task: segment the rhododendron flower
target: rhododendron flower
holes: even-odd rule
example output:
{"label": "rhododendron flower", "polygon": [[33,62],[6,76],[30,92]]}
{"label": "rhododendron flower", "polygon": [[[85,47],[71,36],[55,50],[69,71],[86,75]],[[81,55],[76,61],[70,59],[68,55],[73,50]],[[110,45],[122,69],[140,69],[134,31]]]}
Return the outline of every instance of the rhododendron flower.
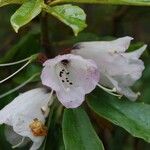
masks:
{"label": "rhododendron flower", "polygon": [[126,96],[127,97],[132,100],[136,100],[138,95],[138,94],[133,92],[130,87],[141,77],[144,66],[143,62],[139,58],[146,48],[147,46],[145,45],[133,52],[125,52],[128,48],[130,44],[130,42],[133,38],[127,36],[125,37],[119,38],[115,40],[111,41],[104,41],[86,42],[82,42],[78,44],[75,45],[73,50],[72,51],[73,54],[79,55],[87,59],[91,59],[95,61],[97,63],[100,74],[101,79],[100,77],[99,83],[104,86],[111,88],[115,91],[115,90],[119,93]]}
{"label": "rhododendron flower", "polygon": [[1,110],[0,111],[0,124],[5,124],[11,127],[14,130],[9,130],[11,131],[5,135],[8,135],[12,137],[10,138],[9,137],[6,139],[10,139],[10,144],[11,142],[12,145],[14,140],[16,142],[13,144],[17,144],[13,147],[17,147],[21,145],[25,140],[25,138],[29,138],[31,139],[33,143],[30,149],[31,150],[37,150],[41,145],[47,133],[47,129],[45,125],[45,118],[47,117],[49,110],[49,106],[52,103],[53,99],[51,98],[51,94],[46,92],[47,91],[43,88],[37,88],[21,94],[17,97],[10,103]]}
{"label": "rhododendron flower", "polygon": [[44,68],[41,75],[41,79],[43,84],[51,88],[55,91],[58,99],[65,107],[70,108],[74,108],[80,106],[82,102],[83,102],[85,98],[85,94],[90,93],[96,86],[99,80],[99,73],[97,69],[97,66],[94,61],[87,59],[85,59],[80,56],[72,55],[73,54],[69,54],[65,55],[60,55],[52,59],[47,60],[44,64]]}

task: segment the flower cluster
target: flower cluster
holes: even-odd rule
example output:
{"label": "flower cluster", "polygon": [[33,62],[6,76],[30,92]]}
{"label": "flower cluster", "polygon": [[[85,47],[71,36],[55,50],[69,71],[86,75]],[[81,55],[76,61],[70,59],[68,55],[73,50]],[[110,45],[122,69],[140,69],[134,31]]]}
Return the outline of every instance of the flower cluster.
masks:
{"label": "flower cluster", "polygon": [[75,45],[72,50],[71,54],[61,55],[49,60],[45,61],[43,65],[44,67],[41,74],[41,78],[42,84],[50,88],[52,92],[48,92],[43,88],[39,88],[31,90],[22,94],[17,97],[9,104],[3,108],[0,112],[0,124],[5,124],[9,126],[14,130],[10,131],[15,134],[14,138],[21,137],[22,139],[14,143],[12,138],[10,142],[16,147],[21,146],[26,140],[26,138],[30,138],[33,142],[31,150],[35,150],[39,148],[47,134],[47,128],[45,125],[45,120],[49,113],[49,106],[52,105],[54,90],[59,101],[67,108],[75,108],[81,105],[85,99],[85,95],[91,92],[97,86],[101,88],[107,92],[113,95],[120,97],[124,95],[131,100],[136,100],[138,96],[138,93],[134,93],[131,89],[131,86],[141,77],[144,66],[143,62],[139,58],[146,48],[146,44],[134,52],[125,52],[128,48],[132,39],[132,38],[127,36],[112,41],[82,42]]}

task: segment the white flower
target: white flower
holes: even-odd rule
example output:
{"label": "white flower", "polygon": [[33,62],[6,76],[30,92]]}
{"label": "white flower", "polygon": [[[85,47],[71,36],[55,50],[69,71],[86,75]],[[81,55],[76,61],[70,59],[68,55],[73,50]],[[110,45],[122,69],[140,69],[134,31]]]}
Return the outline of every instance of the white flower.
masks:
{"label": "white flower", "polygon": [[[1,110],[0,111],[0,124],[5,124],[12,127],[14,132],[16,133],[14,137],[14,138],[19,137],[22,137],[22,142],[17,143],[17,146],[19,146],[23,143],[23,139],[26,137],[30,138],[33,142],[33,144],[30,150],[37,150],[41,145],[43,141],[47,131],[46,127],[44,126],[45,122],[45,118],[47,117],[48,113],[49,106],[52,103],[53,99],[51,98],[51,94],[46,92],[47,91],[43,88],[37,88],[21,94],[17,97],[10,103]],[[21,142],[20,138],[17,140]],[[11,141],[14,141],[12,138]],[[13,134],[12,137],[13,138]]]}
{"label": "white flower", "polygon": [[130,42],[133,38],[127,36],[125,37],[119,38],[115,40],[111,41],[106,41],[86,42],[82,42],[78,44],[75,45],[73,51],[72,49],[72,54],[74,54],[82,56],[83,58],[90,59],[94,60],[97,63],[100,74],[101,79],[100,77],[99,83],[104,86],[114,89],[119,93],[126,96],[127,97],[132,100],[136,100],[138,95],[138,94],[133,92],[130,88],[135,82],[137,80],[141,77],[144,66],[143,62],[139,58],[146,48],[148,46],[144,45],[139,49],[133,52],[125,53],[125,52],[128,48],[130,44]]}
{"label": "white flower", "polygon": [[47,60],[44,64],[44,68],[41,75],[42,84],[52,88],[56,93],[58,99],[65,107],[70,108],[74,108],[80,106],[82,102],[83,102],[85,98],[85,94],[90,93],[96,86],[99,80],[99,72],[98,72],[96,64],[91,60],[82,58],[81,56],[71,55],[73,54],[69,54],[65,55],[60,55],[52,59]]}

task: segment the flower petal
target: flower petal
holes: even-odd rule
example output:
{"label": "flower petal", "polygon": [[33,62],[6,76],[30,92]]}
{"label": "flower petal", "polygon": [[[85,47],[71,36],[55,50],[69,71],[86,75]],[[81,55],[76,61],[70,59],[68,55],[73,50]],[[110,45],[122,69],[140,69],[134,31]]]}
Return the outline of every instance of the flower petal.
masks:
{"label": "flower petal", "polygon": [[[13,127],[13,130],[18,134],[24,137],[29,137],[33,142],[33,146],[31,147],[36,147],[36,150],[40,146],[44,138],[43,136],[34,136],[29,126],[34,119],[36,118],[43,122],[44,125],[46,115],[45,117],[43,110],[42,112],[42,107],[44,106],[48,106],[49,101],[52,101],[53,99],[50,100],[50,93],[47,93],[45,89],[43,88],[37,88],[24,93],[15,98],[12,102],[3,108],[0,112],[0,122],[1,124],[4,123]],[[3,116],[5,116],[5,120],[4,118]]]}
{"label": "flower petal", "polygon": [[124,55],[122,56],[132,59],[138,59],[143,53],[147,47],[146,43],[145,45],[144,45],[138,49],[132,52],[122,54]]}
{"label": "flower petal", "polygon": [[92,91],[96,86],[99,80],[99,73],[97,69],[97,66],[94,61],[87,59],[85,59],[80,56],[69,54],[65,55],[60,55],[56,57],[53,59],[47,60],[44,64],[44,68],[41,75],[41,79],[43,84],[48,86],[55,90],[58,98],[65,107],[70,108],[78,107],[83,101],[84,99],[84,95]]}
{"label": "flower petal", "polygon": [[[139,58],[146,48],[146,44],[139,49],[133,52],[127,53],[124,52],[128,47],[132,38],[130,37],[123,37],[125,38],[120,38],[111,42],[110,43],[105,45],[103,42],[85,42],[78,44],[81,46],[77,47],[80,49],[73,49],[72,52],[74,54],[79,55],[87,59],[92,59],[97,63],[98,67],[101,77],[99,82],[103,85],[112,88],[116,87],[117,91],[122,94],[123,94],[129,98],[134,100],[137,98],[137,94],[132,92],[130,88],[129,87],[133,85],[141,76],[144,69],[144,63]],[[116,50],[114,52],[113,50],[116,46]],[[119,48],[120,46],[120,51],[117,47]],[[111,45],[112,49],[110,50]],[[114,83],[115,80],[115,85]]]}
{"label": "flower petal", "polygon": [[108,81],[106,82],[110,82],[110,85],[107,87],[111,87],[114,88],[114,86],[119,94],[120,92],[120,94],[125,96],[129,99],[133,101],[135,101],[137,99],[138,95],[138,93],[134,93],[131,89],[130,87],[129,89],[129,87],[122,84],[116,80],[111,77],[107,76]]}
{"label": "flower petal", "polygon": [[82,88],[85,94],[90,93],[96,86],[98,82],[100,77],[99,76],[99,72],[98,72],[96,63],[92,60],[86,59],[81,58],[83,57],[73,55],[70,59],[70,67],[69,65],[68,69],[70,73],[70,78],[71,78],[74,85],[73,87],[78,87]]}
{"label": "flower petal", "polygon": [[12,127],[11,126],[7,126],[6,124],[4,132],[5,134],[6,139],[10,144],[14,146],[14,145],[18,145],[19,143],[19,147],[22,147],[29,143],[31,141],[26,137],[23,141],[22,143],[22,141],[23,137],[15,132],[14,131]]}
{"label": "flower petal", "polygon": [[67,91],[59,91],[57,92],[57,96],[60,102],[67,108],[75,108],[81,105],[85,98],[85,96],[84,98],[85,94],[82,88],[78,87],[79,88],[75,88],[71,90]]}
{"label": "flower petal", "polygon": [[[98,52],[102,51],[115,52],[123,52],[127,50],[129,46],[131,41],[133,38],[128,36],[124,36],[126,37],[119,38],[115,40],[111,41],[100,41],[84,42],[78,43],[75,45],[74,45],[73,49],[76,50],[80,49],[81,51],[81,48],[83,52],[81,53],[84,53],[84,49],[89,50],[89,53],[92,53],[93,50]],[[85,52],[86,54],[86,51]]]}

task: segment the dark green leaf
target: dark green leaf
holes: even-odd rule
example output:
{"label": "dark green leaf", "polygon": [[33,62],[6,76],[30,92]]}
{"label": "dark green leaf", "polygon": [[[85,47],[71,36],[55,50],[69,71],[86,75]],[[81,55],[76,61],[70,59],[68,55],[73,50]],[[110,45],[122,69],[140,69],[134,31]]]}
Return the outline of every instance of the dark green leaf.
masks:
{"label": "dark green leaf", "polygon": [[67,5],[63,5],[51,7],[46,6],[45,8],[45,12],[46,11],[54,16],[64,23],[72,28],[75,35],[76,35],[81,31],[87,26],[85,22],[86,18],[86,14],[84,12],[80,7],[71,5],[72,4],[65,4]]}
{"label": "dark green leaf", "polygon": [[39,150],[65,150],[63,141],[62,132],[61,120],[60,111],[61,113],[60,109],[63,108],[59,105],[58,107],[57,101],[58,102],[54,97],[54,102],[50,109],[50,111],[49,116],[47,120],[46,125],[48,128],[48,134],[43,144]]}
{"label": "dark green leaf", "polygon": [[15,31],[18,32],[18,29],[28,23],[40,13],[42,9],[41,10],[42,0],[31,0],[29,1],[28,1],[24,3],[23,4],[12,16],[11,19],[11,23]]}
{"label": "dark green leaf", "polygon": [[104,149],[102,143],[99,139],[94,130],[87,115],[83,109],[79,108],[77,109],[65,109],[63,119],[63,135],[65,147],[66,150],[102,150]]}
{"label": "dark green leaf", "polygon": [[131,101],[123,99],[118,99],[98,90],[98,91],[91,95],[89,98],[90,99],[88,103],[91,108],[99,115],[107,119],[111,122],[123,128],[133,135],[133,136],[141,138],[148,142],[150,142],[150,105],[142,103],[131,102]]}

